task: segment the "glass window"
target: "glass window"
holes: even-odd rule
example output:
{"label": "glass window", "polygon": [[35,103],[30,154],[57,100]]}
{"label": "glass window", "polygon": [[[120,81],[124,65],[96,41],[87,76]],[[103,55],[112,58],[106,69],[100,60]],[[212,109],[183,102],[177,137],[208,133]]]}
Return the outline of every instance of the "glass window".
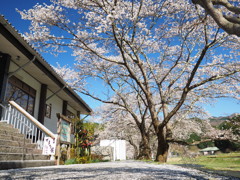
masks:
{"label": "glass window", "polygon": [[50,104],[46,104],[45,107],[46,108],[45,111],[45,116],[49,118],[51,118],[51,113],[52,105]]}
{"label": "glass window", "polygon": [[35,113],[34,112],[34,106],[35,98],[34,98],[30,96],[29,95],[28,104],[27,108],[28,106],[27,111],[31,114]]}
{"label": "glass window", "polygon": [[66,115],[68,118],[73,119],[75,118],[74,112],[73,114],[71,111],[67,110]]}
{"label": "glass window", "polygon": [[33,115],[34,111],[35,98],[36,94],[36,90],[35,90],[25,83],[18,79],[14,76],[13,76],[9,79],[8,83],[6,96],[6,100],[9,101],[11,100],[14,101],[18,104],[24,109],[32,115]]}

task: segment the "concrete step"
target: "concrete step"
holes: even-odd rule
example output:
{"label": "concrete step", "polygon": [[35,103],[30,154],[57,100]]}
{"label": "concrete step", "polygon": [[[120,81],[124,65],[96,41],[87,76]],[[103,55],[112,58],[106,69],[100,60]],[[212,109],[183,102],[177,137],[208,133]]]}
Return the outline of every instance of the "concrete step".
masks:
{"label": "concrete step", "polygon": [[19,129],[14,128],[14,127],[9,126],[3,127],[5,126],[0,126],[0,129],[4,130],[8,132],[13,132],[20,133]]}
{"label": "concrete step", "polygon": [[15,130],[16,131],[11,131],[11,132],[3,130],[4,129],[0,129],[0,138],[2,135],[9,136],[13,136],[24,137],[24,135],[19,132]]}
{"label": "concrete step", "polygon": [[10,123],[9,125],[6,121],[2,122],[4,121],[0,121],[0,127],[13,127]]}
{"label": "concrete step", "polygon": [[6,133],[10,132],[8,133],[20,133],[19,129],[18,129],[11,127],[0,127],[0,132]]}
{"label": "concrete step", "polygon": [[31,167],[48,166],[55,165],[55,161],[53,160],[49,160],[51,156],[42,155],[42,150],[38,149],[37,148],[37,144],[33,144],[30,139],[26,139],[24,135],[20,133],[18,129],[13,128],[13,126],[8,124],[5,122],[0,122],[0,170],[3,169],[7,169],[22,168]]}
{"label": "concrete step", "polygon": [[19,160],[49,160],[50,158],[49,156],[36,154],[29,154],[13,153],[0,153],[0,161],[4,161]]}
{"label": "concrete step", "polygon": [[[4,133],[8,132],[11,133],[20,133],[21,134],[19,129],[15,128],[14,127],[13,125],[9,124],[8,124],[5,122],[0,122],[0,134],[1,132]],[[17,127],[21,127],[19,123]]]}
{"label": "concrete step", "polygon": [[1,145],[0,148],[0,153],[23,153],[23,152],[27,154],[42,154],[42,150],[40,149],[28,148],[24,148],[24,149],[21,147],[11,146],[5,145]]}
{"label": "concrete step", "polygon": [[[19,136],[15,135],[16,136],[12,135],[6,135],[2,134],[1,136],[0,134],[0,140],[4,140],[19,141],[23,141],[24,137],[24,134],[23,136],[21,135],[22,136],[18,135]],[[25,142],[27,143],[31,143],[31,140],[30,139],[26,139],[25,137]]]}
{"label": "concrete step", "polygon": [[37,144],[33,144],[25,142],[25,145],[23,141],[16,141],[8,140],[0,139],[0,145],[5,145],[9,146],[22,147],[24,146],[26,148],[37,148]]}
{"label": "concrete step", "polygon": [[6,123],[8,122],[1,122],[0,120],[0,128],[13,128],[13,125],[11,124]]}
{"label": "concrete step", "polygon": [[23,168],[32,167],[48,166],[52,166],[55,165],[55,161],[53,160],[30,160],[20,161],[22,160],[18,161],[16,160],[14,161],[0,161],[0,170],[9,169]]}
{"label": "concrete step", "polygon": [[19,132],[19,130],[13,128],[13,130],[8,131],[10,130],[1,129],[0,127],[0,135],[8,135],[19,136],[23,136],[21,137],[25,136]]}

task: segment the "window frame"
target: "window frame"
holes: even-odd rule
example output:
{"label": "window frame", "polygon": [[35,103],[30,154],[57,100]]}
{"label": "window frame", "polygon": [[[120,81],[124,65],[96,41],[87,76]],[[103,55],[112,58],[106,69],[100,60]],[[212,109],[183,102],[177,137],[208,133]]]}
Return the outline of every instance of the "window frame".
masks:
{"label": "window frame", "polygon": [[50,120],[51,118],[52,106],[51,102],[50,104],[45,104],[45,117],[49,118]]}
{"label": "window frame", "polygon": [[[19,105],[28,112],[30,113],[28,114],[34,115],[35,106],[36,98],[36,90],[27,84],[16,77],[14,76],[12,76],[8,79],[7,90],[5,98],[7,101],[14,100],[13,96],[12,95],[16,92],[18,91],[25,94],[22,94],[27,97],[26,107],[22,107],[20,103]],[[9,97],[8,98],[8,93],[11,93],[10,90],[13,90],[13,93],[11,94],[9,94],[11,96]],[[32,104],[32,108],[31,106]],[[30,103],[31,102],[33,103]]]}

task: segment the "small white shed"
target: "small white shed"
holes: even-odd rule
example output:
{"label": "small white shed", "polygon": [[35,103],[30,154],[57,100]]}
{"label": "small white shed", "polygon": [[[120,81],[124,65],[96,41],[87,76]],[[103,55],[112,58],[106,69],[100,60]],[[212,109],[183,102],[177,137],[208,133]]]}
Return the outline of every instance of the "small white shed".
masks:
{"label": "small white shed", "polygon": [[114,161],[119,160],[126,160],[126,144],[125,140],[101,140],[100,142],[100,146],[108,146],[113,147],[113,159]]}

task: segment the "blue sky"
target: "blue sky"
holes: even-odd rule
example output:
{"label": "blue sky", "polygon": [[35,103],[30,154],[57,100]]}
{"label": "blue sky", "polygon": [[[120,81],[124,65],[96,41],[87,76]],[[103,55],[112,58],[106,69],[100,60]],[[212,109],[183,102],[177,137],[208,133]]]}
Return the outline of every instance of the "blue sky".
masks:
{"label": "blue sky", "polygon": [[[23,1],[17,0],[5,0],[1,2],[0,10],[0,14],[5,16],[4,17],[20,32],[18,33],[23,33],[27,31],[28,31],[29,22],[21,19],[21,16],[16,12],[16,8],[20,10],[28,9],[32,7],[37,3],[40,3],[49,2],[49,0],[21,0]],[[208,105],[205,106],[205,109],[213,116],[224,116],[229,115],[233,113],[240,113],[240,105],[236,100],[228,99],[222,99],[224,100],[219,100],[214,106]],[[62,65],[68,64],[71,65],[74,61],[74,57],[70,56],[70,54],[66,53],[58,57],[48,54],[42,54],[46,61],[55,66],[57,61],[58,62]],[[101,104],[93,100],[82,95],[80,95],[90,106],[90,107],[94,109]],[[94,81],[92,85],[94,88]],[[102,89],[98,87],[97,87],[96,89]]]}

